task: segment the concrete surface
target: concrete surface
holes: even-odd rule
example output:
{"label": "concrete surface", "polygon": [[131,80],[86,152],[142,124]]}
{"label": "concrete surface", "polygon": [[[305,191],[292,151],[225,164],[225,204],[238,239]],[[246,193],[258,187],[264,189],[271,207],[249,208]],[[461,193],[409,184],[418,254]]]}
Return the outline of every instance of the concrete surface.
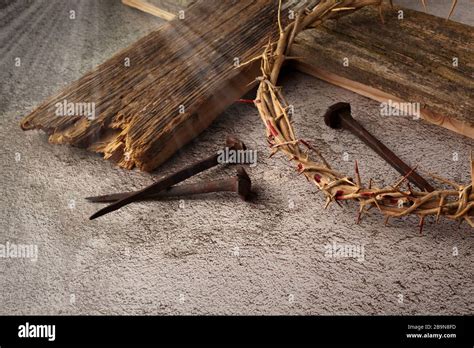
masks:
{"label": "concrete surface", "polygon": [[[446,220],[435,226],[430,219],[420,236],[414,218],[393,221],[386,228],[380,215],[367,216],[359,226],[355,224],[356,206],[332,207],[324,212],[322,196],[279,155],[269,159],[264,139],[264,129],[254,107],[247,105],[233,105],[211,127],[154,174],[122,170],[98,156],[76,148],[48,145],[46,135],[39,131],[21,132],[18,121],[44,99],[160,24],[160,20],[121,5],[119,1],[1,1],[0,6],[0,74],[1,210],[0,245],[9,243],[37,245],[37,261],[15,258],[0,258],[0,314],[436,314],[473,313],[473,230]],[[459,181],[469,181],[468,155],[473,142],[448,131],[405,117],[380,117],[378,103],[299,73],[295,73],[282,79],[288,99],[295,105],[295,126],[301,138],[313,140],[332,163],[337,163],[341,170],[351,173],[354,159],[358,159],[363,179],[375,178],[376,182],[388,184],[399,178],[396,172],[352,136],[331,131],[324,126],[319,116],[331,103],[342,100],[351,102],[357,118],[409,163]],[[258,165],[248,170],[259,194],[255,202],[245,203],[230,195],[223,194],[181,201],[175,200],[134,204],[95,221],[89,221],[88,216],[100,207],[83,201],[85,196],[140,188],[196,158],[205,157],[220,147],[226,133],[235,133],[259,153]],[[364,247],[364,260],[326,257],[325,245],[335,242]],[[472,25],[474,20],[471,2],[461,0],[455,18]],[[217,178],[233,173],[234,167],[225,167],[205,172],[201,178]],[[430,0],[430,10],[444,17],[450,6]],[[70,10],[76,11],[76,19],[69,19]],[[21,66],[15,66],[15,57],[21,58]]]}

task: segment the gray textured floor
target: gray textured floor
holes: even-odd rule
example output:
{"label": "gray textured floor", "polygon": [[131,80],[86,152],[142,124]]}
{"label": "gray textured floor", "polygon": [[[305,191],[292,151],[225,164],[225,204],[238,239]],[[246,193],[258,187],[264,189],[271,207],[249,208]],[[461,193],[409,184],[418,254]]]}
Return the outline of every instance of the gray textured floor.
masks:
{"label": "gray textured floor", "polygon": [[[446,220],[435,226],[430,220],[421,236],[413,219],[396,220],[387,228],[378,214],[368,217],[359,225],[355,224],[355,206],[333,207],[323,212],[323,198],[279,156],[268,159],[263,127],[255,110],[249,105],[235,105],[227,111],[203,134],[154,174],[121,170],[97,156],[75,148],[49,145],[43,132],[21,132],[17,122],[41,101],[158,25],[160,20],[121,5],[119,1],[37,1],[28,6],[25,1],[0,2],[0,143],[1,211],[0,244],[13,243],[38,245],[38,260],[0,258],[0,314],[374,314],[473,313],[473,230]],[[397,174],[372,152],[351,137],[327,130],[319,117],[328,105],[341,99],[352,103],[356,117],[410,163],[459,181],[469,181],[468,156],[474,142],[442,129],[403,117],[381,118],[377,103],[299,73],[283,80],[288,99],[295,105],[295,125],[301,138],[314,140],[332,163],[339,163],[340,169],[351,173],[354,159],[358,159],[363,177],[384,178],[386,184],[397,179]],[[257,201],[247,204],[227,195],[187,200],[135,204],[93,222],[86,219],[98,207],[83,201],[84,196],[143,187],[157,177],[216,150],[228,132],[238,134],[249,146],[259,150],[258,166],[248,169],[259,193]],[[324,245],[333,241],[364,246],[364,260],[326,258]],[[473,25],[472,1],[461,1],[454,18]],[[431,11],[444,16],[450,7],[446,2],[429,1]],[[232,167],[210,171],[201,177],[222,177],[234,171]],[[69,10],[76,10],[76,20],[69,19]],[[15,67],[15,57],[21,57],[21,67]],[[349,155],[347,163],[342,158],[345,151]],[[453,161],[453,153],[458,153],[459,161]]]}

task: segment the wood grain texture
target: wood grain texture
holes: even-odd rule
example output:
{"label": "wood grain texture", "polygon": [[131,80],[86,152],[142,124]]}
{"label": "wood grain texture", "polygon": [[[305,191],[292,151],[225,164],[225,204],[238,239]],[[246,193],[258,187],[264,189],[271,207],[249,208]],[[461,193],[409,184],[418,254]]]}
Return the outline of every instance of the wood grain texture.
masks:
{"label": "wood grain texture", "polygon": [[[276,22],[277,8],[271,0],[256,0],[240,1],[224,0],[216,2],[201,1],[191,6],[186,12],[185,19],[176,19],[166,24],[108,60],[61,92],[45,101],[21,122],[22,129],[42,129],[49,133],[49,142],[57,144],[67,143],[104,154],[104,158],[115,160],[121,167],[132,168],[136,166],[142,170],[151,171],[162,163],[180,148],[199,134],[227,107],[251,88],[257,72],[258,65],[250,65],[241,69],[234,69],[234,57],[243,62],[259,53],[270,37],[277,34]],[[95,103],[96,119],[92,120],[84,116],[56,116],[57,104],[65,101],[69,103]],[[124,63],[127,58],[131,61],[128,68]],[[179,113],[181,104],[185,108],[183,113]]]}
{"label": "wood grain texture", "polygon": [[[389,100],[400,102],[421,103],[421,117],[430,122],[447,128],[469,137],[474,138],[474,41],[474,32],[470,26],[449,21],[420,12],[404,9],[404,20],[398,20],[398,10],[385,9],[385,24],[381,23],[377,9],[366,8],[349,16],[325,23],[319,28],[305,31],[298,36],[291,52],[293,56],[304,57],[301,61],[295,63],[296,68],[309,74],[381,102]],[[453,57],[458,57],[459,67],[453,67]],[[343,58],[348,58],[349,66],[343,67]]]}

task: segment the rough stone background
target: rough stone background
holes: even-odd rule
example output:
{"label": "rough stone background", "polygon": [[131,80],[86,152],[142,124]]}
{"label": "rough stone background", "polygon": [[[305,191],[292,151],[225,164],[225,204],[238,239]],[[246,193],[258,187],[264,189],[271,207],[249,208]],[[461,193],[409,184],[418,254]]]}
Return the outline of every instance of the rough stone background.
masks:
{"label": "rough stone background", "polygon": [[[473,313],[473,231],[465,224],[460,227],[447,220],[435,226],[430,220],[420,236],[414,219],[403,219],[385,227],[381,216],[375,214],[355,225],[356,206],[333,207],[323,212],[323,197],[280,156],[268,159],[263,127],[255,109],[248,105],[233,105],[206,131],[153,174],[122,170],[98,156],[76,148],[49,145],[42,131],[22,132],[18,121],[43,100],[112,55],[160,25],[161,20],[122,5],[119,1],[10,1],[0,0],[0,144],[1,204],[0,243],[37,244],[39,253],[37,262],[26,259],[0,259],[0,314],[436,314]],[[379,184],[394,182],[399,176],[375,154],[350,135],[331,131],[324,126],[320,116],[328,105],[339,100],[351,102],[357,118],[406,161],[458,181],[469,181],[468,156],[474,142],[446,130],[404,117],[380,117],[378,103],[296,72],[285,77],[282,82],[288,97],[296,107],[295,125],[300,137],[312,140],[322,148],[330,161],[349,173],[353,171],[353,161],[358,158],[363,178],[374,177]],[[234,133],[259,152],[259,165],[249,170],[259,197],[253,202],[245,203],[230,195],[223,194],[198,198],[134,204],[97,220],[89,221],[88,216],[100,207],[83,201],[85,196],[139,188],[195,159],[206,156],[220,147],[226,133]],[[364,246],[364,260],[326,258],[324,246],[333,241]],[[473,25],[474,14],[472,2],[460,1],[454,19]],[[430,12],[444,17],[449,9],[449,1],[431,1]],[[217,178],[232,174],[235,169],[228,167],[209,171],[199,178]],[[422,9],[418,2],[405,0],[397,3]],[[69,10],[76,10],[76,20],[69,19]],[[21,67],[15,67],[15,57],[21,57]],[[349,159],[346,163],[342,157],[346,151]]]}

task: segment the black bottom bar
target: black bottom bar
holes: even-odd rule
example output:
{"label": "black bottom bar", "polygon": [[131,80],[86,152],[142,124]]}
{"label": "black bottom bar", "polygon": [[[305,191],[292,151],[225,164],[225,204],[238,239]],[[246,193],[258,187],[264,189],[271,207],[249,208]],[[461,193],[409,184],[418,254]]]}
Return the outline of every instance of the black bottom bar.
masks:
{"label": "black bottom bar", "polygon": [[429,346],[472,347],[474,342],[473,330],[474,324],[472,316],[413,316],[367,316],[363,317],[345,316],[284,317],[280,316],[264,317],[185,316],[175,317],[130,316],[124,317],[98,316],[5,316],[0,318],[0,347],[5,348],[15,345],[32,345],[37,346],[65,344],[129,344],[134,346],[146,344],[166,345],[171,344],[220,344],[283,344],[292,346],[301,344],[322,345],[355,345],[359,344]]}

